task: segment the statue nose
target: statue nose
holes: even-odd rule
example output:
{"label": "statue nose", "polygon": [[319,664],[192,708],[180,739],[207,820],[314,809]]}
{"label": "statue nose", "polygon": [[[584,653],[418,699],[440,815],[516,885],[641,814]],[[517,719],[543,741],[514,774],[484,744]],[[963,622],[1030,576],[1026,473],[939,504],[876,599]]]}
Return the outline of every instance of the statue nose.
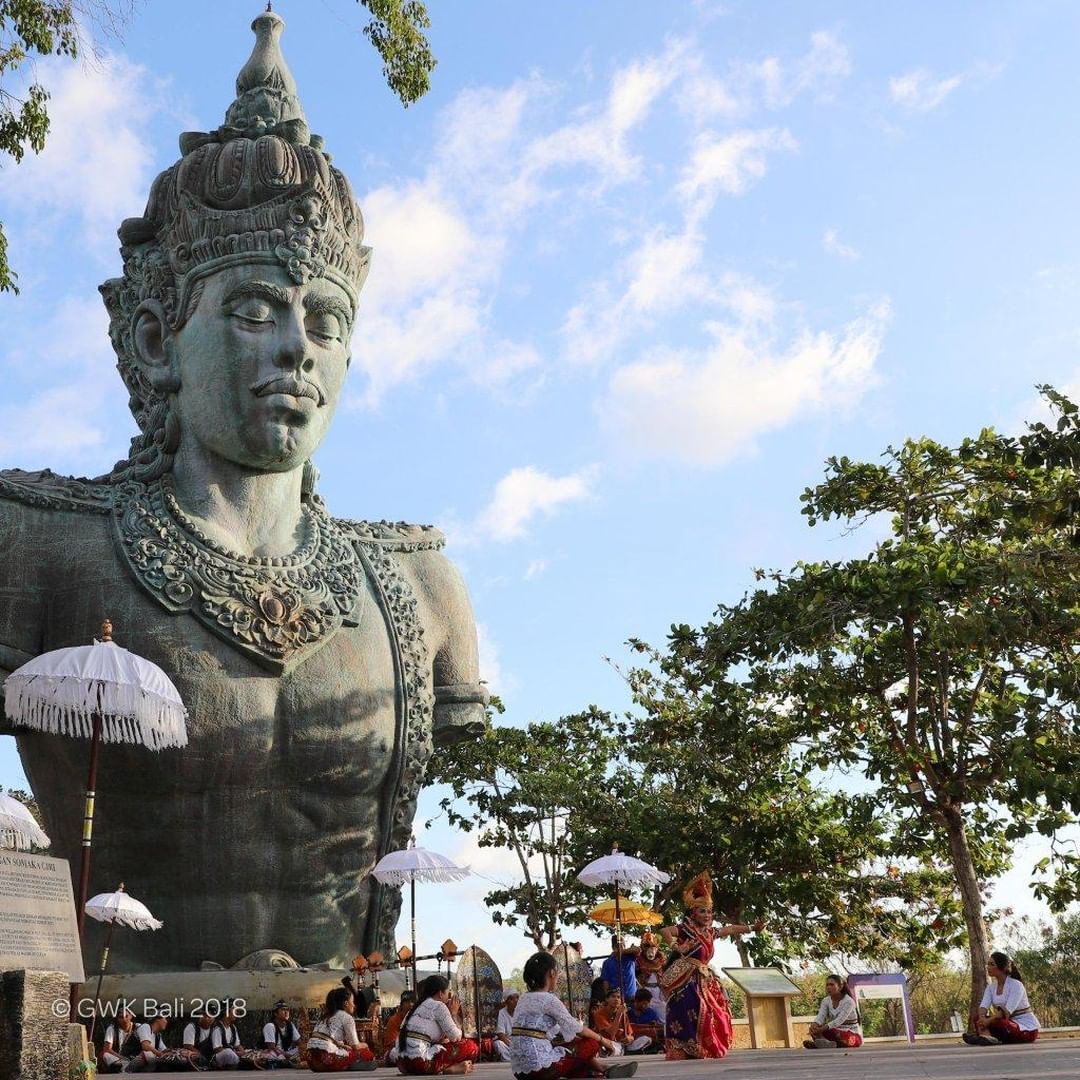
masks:
{"label": "statue nose", "polygon": [[275,363],[283,369],[298,372],[310,372],[316,365],[302,317],[290,317],[282,321]]}

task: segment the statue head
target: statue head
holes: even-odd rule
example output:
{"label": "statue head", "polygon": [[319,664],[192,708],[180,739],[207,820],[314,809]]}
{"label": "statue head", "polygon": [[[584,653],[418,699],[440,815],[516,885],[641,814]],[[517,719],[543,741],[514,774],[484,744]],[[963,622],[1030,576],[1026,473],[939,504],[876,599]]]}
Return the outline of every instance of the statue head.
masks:
{"label": "statue head", "polygon": [[155,179],[143,217],[126,220],[119,229],[124,275],[100,286],[110,317],[110,334],[138,430],[128,458],[114,468],[113,479],[151,479],[167,471],[182,438],[196,439],[217,456],[254,469],[283,471],[303,466],[326,434],[345,376],[358,294],[367,275],[371,250],[363,245],[363,220],[347,179],[331,164],[320,137],[310,132],[279,43],[284,21],[269,10],[254,19],[255,48],[237,78],[237,96],[216,132],[187,132],[180,136],[181,159]]}

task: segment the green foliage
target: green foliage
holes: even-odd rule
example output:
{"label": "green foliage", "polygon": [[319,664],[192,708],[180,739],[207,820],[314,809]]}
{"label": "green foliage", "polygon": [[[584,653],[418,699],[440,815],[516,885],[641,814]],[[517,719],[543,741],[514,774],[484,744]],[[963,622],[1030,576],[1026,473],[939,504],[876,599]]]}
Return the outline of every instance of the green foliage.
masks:
{"label": "green foliage", "polygon": [[425,33],[431,24],[426,5],[420,0],[358,0],[371,14],[371,19],[364,29],[364,34],[377,50],[383,61],[383,74],[388,84],[406,108],[417,101],[430,89],[430,75],[437,63],[433,55]]}
{"label": "green foliage", "polygon": [[[45,56],[52,54],[74,57],[77,53],[78,39],[74,8],[68,0],[0,0],[0,80],[10,79],[33,54]],[[31,84],[21,99],[0,81],[0,154],[7,154],[18,164],[28,149],[38,154],[43,148],[49,129],[47,106],[49,93],[36,82]],[[6,237],[0,224],[0,291],[18,292],[17,277],[8,262]]]}
{"label": "green foliage", "polygon": [[1080,1026],[1080,912],[1075,911],[1058,917],[1051,923],[1033,923],[1026,918],[1018,920],[1003,931],[1006,948],[1023,977],[1033,1006],[1043,1026]]}
{"label": "green foliage", "polygon": [[[886,451],[883,464],[830,459],[824,482],[802,496],[809,524],[837,519],[852,527],[869,520],[888,522],[890,532],[864,556],[835,562],[799,563],[791,572],[757,573],[767,584],[733,607],[720,607],[716,620],[698,633],[682,627],[672,632],[671,652],[691,682],[729,695],[739,690],[762,723],[778,714],[822,767],[861,773],[874,782],[880,805],[899,816],[910,856],[948,852],[972,949],[971,993],[981,993],[986,943],[982,888],[1008,865],[1007,853],[1016,841],[1036,831],[1055,840],[1080,809],[1080,777],[1076,775],[1078,674],[1074,644],[1080,631],[1080,475],[1080,428],[1076,405],[1048,388],[1042,388],[1058,419],[1053,426],[1037,422],[1020,438],[985,430],[954,449],[923,438]],[[1080,893],[1080,860],[1056,843],[1033,890],[1058,910]]]}
{"label": "green foliage", "polygon": [[682,886],[704,868],[712,871],[717,919],[731,924],[767,920],[768,932],[736,942],[744,962],[785,963],[795,957],[821,961],[844,955],[870,961],[928,962],[955,943],[960,929],[958,908],[949,891],[950,878],[934,861],[911,852],[908,837],[896,830],[897,821],[865,794],[826,790],[821,784],[818,755],[805,752],[798,727],[780,710],[756,708],[751,690],[733,681],[713,681],[694,659],[700,647],[690,627],[675,628],[669,652],[661,654],[637,641],[630,643],[650,664],[627,675],[638,711],[617,727],[619,756],[606,787],[614,799],[601,803],[573,839],[580,857],[616,842],[669,872],[673,879],[653,900],[672,921],[680,917]]}
{"label": "green foliage", "polygon": [[[479,741],[461,744],[434,758],[428,769],[427,784],[447,784],[452,792],[439,803],[449,822],[466,832],[477,831],[479,846],[505,849],[515,854],[521,880],[494,889],[484,897],[495,923],[521,927],[538,949],[552,949],[558,940],[560,924],[578,925],[596,897],[576,880],[576,867],[570,860],[570,835],[575,832],[574,823],[590,812],[590,804],[598,797],[614,748],[607,731],[611,719],[595,707],[552,723],[535,723],[526,728],[491,725]],[[504,709],[496,698],[489,712],[489,720]]]}

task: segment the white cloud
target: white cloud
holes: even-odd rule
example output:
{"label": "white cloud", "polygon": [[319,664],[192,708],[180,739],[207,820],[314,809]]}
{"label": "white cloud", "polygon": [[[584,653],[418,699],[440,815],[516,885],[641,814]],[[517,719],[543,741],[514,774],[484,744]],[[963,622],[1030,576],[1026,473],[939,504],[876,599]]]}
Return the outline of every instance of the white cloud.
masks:
{"label": "white cloud", "polygon": [[[9,386],[26,382],[27,391],[10,393],[0,408],[0,456],[5,462],[31,468],[40,467],[43,456],[54,469],[95,470],[112,462],[101,462],[102,451],[110,448],[119,455],[134,424],[129,420],[117,431],[117,410],[108,408],[126,400],[107,333],[108,319],[100,300],[67,298],[59,305],[54,314],[34,327],[33,333],[8,344],[8,351],[0,356],[0,365],[9,375]],[[40,384],[46,389],[31,389]]]}
{"label": "white cloud", "polygon": [[38,77],[51,93],[49,102],[50,132],[41,155],[28,154],[17,168],[5,170],[3,200],[33,214],[74,214],[80,221],[84,241],[111,254],[117,247],[115,231],[121,219],[142,213],[149,188],[154,156],[146,131],[150,118],[161,106],[160,92],[145,69],[119,56],[104,55],[98,62],[82,63],[53,59],[38,64]]}
{"label": "white cloud", "polygon": [[529,562],[524,575],[525,580],[532,580],[541,576],[546,570],[548,565],[548,561],[544,559],[534,559]]}
{"label": "white cloud", "polygon": [[497,482],[490,504],[478,516],[475,529],[477,535],[500,543],[519,539],[526,534],[531,523],[537,516],[550,517],[569,504],[590,498],[595,477],[595,468],[588,467],[563,476],[554,476],[532,466],[514,468]]}
{"label": "white cloud", "polygon": [[839,82],[848,76],[852,69],[849,52],[843,42],[832,32],[821,30],[811,34],[809,48],[803,55],[788,60],[773,55],[757,61],[735,61],[721,77],[711,70],[702,56],[689,56],[685,63],[685,74],[678,91],[678,107],[701,125],[716,119],[745,115],[759,104],[771,109],[787,107],[803,94],[809,94],[822,101],[832,100]]}
{"label": "white cloud", "polygon": [[710,206],[717,193],[743,195],[754,181],[762,179],[767,170],[767,154],[771,152],[794,152],[799,147],[790,132],[784,129],[769,128],[756,130],[741,130],[722,136],[712,132],[704,132],[698,137],[691,157],[684,169],[677,190],[684,200],[697,203],[703,208]]}
{"label": "white cloud", "polygon": [[964,82],[965,75],[957,74],[939,79],[926,69],[921,68],[890,78],[889,84],[890,97],[895,104],[914,112],[928,112],[940,106],[952,92]]}
{"label": "white cloud", "polygon": [[624,367],[614,373],[601,409],[602,421],[625,454],[668,459],[705,467],[719,466],[752,447],[758,436],[793,421],[800,414],[853,403],[871,384],[889,314],[889,304],[883,300],[838,333],[804,333],[786,346],[777,344],[775,335],[743,326],[710,325],[713,342],[699,353],[671,351]]}
{"label": "white cloud", "polygon": [[839,237],[838,231],[831,227],[825,230],[822,239],[823,248],[826,253],[848,261],[858,261],[861,257],[861,252],[856,248],[843,242]]}

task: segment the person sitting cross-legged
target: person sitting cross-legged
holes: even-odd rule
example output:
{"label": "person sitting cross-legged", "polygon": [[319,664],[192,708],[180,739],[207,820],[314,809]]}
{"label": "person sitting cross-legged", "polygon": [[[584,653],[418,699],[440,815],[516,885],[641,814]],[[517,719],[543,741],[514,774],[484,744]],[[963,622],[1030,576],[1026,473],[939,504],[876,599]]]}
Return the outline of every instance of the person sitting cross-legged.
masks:
{"label": "person sitting cross-legged", "polygon": [[398,1070],[407,1075],[469,1074],[479,1053],[477,1041],[465,1038],[459,1025],[461,1010],[460,1000],[450,994],[448,980],[440,975],[430,975],[418,984],[418,1000],[401,1024],[398,1039]]}
{"label": "person sitting cross-legged", "polygon": [[1031,1007],[1023,980],[1016,966],[1007,954],[996,950],[990,956],[986,971],[990,977],[975,1020],[976,1033],[964,1033],[963,1040],[970,1045],[988,1045],[1035,1042],[1039,1038],[1040,1024]]}
{"label": "person sitting cross-legged", "polygon": [[664,1029],[663,1019],[652,1003],[652,994],[648,988],[640,986],[627,1013],[631,1036],[635,1042],[643,1038],[648,1038],[650,1043],[630,1052],[645,1053],[656,1053],[663,1045]]}
{"label": "person sitting cross-legged", "polygon": [[354,1018],[355,1002],[352,990],[340,985],[329,992],[324,1005],[323,1016],[314,1028],[307,1045],[309,1068],[315,1072],[346,1071],[369,1071],[375,1067],[374,1055],[366,1043],[359,1038]]}
{"label": "person sitting cross-legged", "polygon": [[136,1029],[134,1013],[129,1009],[121,1006],[115,1020],[106,1027],[100,1055],[102,1073],[119,1073],[125,1071],[127,1066],[142,1050]]}
{"label": "person sitting cross-legged", "polygon": [[300,1048],[300,1032],[291,1019],[291,1014],[288,1002],[279,999],[274,1005],[271,1020],[264,1025],[262,1036],[262,1048],[268,1055],[266,1063],[268,1067],[285,1067],[297,1064]]}
{"label": "person sitting cross-legged", "polygon": [[[516,1080],[554,1080],[591,1076],[603,1076],[611,1079],[633,1076],[637,1070],[637,1062],[626,1062],[619,1058],[600,1058],[602,1049],[615,1054],[618,1043],[576,1019],[553,992],[557,979],[557,964],[551,953],[537,952],[527,961],[523,970],[526,991],[520,998],[515,1011],[511,1042],[511,1064]],[[562,1045],[554,1045],[551,1036],[556,1031],[562,1041]]]}
{"label": "person sitting cross-legged", "polygon": [[495,1036],[493,1048],[496,1061],[510,1062],[510,1052],[513,1023],[513,1017],[520,995],[516,989],[508,988],[504,994],[504,1005],[497,1015]]}
{"label": "person sitting cross-legged", "polygon": [[826,980],[826,996],[822,999],[816,1019],[810,1026],[810,1039],[804,1040],[803,1047],[810,1049],[834,1049],[838,1047],[853,1049],[862,1045],[863,1039],[859,1013],[856,1001],[848,986],[846,979],[836,974],[830,974]]}

